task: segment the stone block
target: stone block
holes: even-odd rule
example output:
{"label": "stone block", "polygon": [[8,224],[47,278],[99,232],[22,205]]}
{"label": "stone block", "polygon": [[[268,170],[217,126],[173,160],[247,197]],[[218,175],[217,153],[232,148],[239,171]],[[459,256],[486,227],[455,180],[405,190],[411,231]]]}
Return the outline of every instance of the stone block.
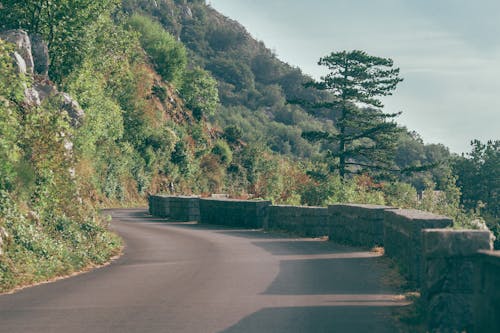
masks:
{"label": "stone block", "polygon": [[383,245],[384,237],[383,225],[384,217],[384,213],[386,209],[390,209],[390,207],[377,205],[349,204],[337,204],[328,206],[329,218],[329,238],[334,241],[351,245],[371,247],[378,245]]}
{"label": "stone block", "polygon": [[472,332],[473,326],[473,318],[474,314],[470,305],[472,301],[472,296],[468,294],[450,294],[444,293],[438,295],[431,300],[427,306],[428,318],[428,328],[429,332],[444,333]]}
{"label": "stone block", "polygon": [[422,231],[423,249],[423,255],[427,257],[440,257],[463,256],[475,255],[479,250],[492,250],[491,235],[489,231],[479,230],[464,230],[442,229],[425,229]]}
{"label": "stone block", "polygon": [[200,199],[200,219],[201,223],[222,225],[238,227],[253,228],[261,228],[267,224],[267,208],[270,204],[270,201],[247,200],[223,199],[208,198],[204,199]]}
{"label": "stone block", "polygon": [[474,332],[478,333],[483,332],[500,332],[500,251],[479,251],[476,264],[476,273],[474,289],[475,290],[474,299]]}

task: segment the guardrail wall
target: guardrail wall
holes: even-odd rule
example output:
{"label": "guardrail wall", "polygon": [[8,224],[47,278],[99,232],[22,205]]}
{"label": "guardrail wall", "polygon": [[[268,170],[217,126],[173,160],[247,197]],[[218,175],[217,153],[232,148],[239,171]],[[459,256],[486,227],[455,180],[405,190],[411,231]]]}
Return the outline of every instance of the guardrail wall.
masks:
{"label": "guardrail wall", "polygon": [[345,244],[365,247],[384,246],[385,254],[395,261],[411,287],[421,290],[423,300],[427,313],[428,328],[430,332],[500,332],[500,255],[500,251],[492,252],[491,234],[487,231],[442,229],[453,225],[450,218],[415,210],[398,209],[382,206],[344,204],[319,207],[272,206],[269,201],[249,200],[209,199],[194,197],[152,196],[148,199],[150,214],[176,221],[197,221],[202,223],[247,228],[260,228],[284,231],[315,237],[328,235],[330,240]]}

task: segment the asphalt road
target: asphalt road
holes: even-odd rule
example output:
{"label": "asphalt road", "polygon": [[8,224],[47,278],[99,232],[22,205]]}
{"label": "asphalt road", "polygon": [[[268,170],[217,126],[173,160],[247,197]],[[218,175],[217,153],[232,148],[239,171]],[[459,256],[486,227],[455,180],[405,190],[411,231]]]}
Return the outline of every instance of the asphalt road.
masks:
{"label": "asphalt road", "polygon": [[112,227],[126,240],[125,254],[109,266],[57,282],[29,288],[13,294],[0,296],[0,332],[10,333],[49,332],[77,333],[110,332],[294,332],[397,332],[391,317],[392,308],[405,305],[397,297],[398,293],[385,281],[390,271],[385,261],[376,254],[314,239],[300,239],[259,231],[233,229],[185,223],[167,223],[163,220],[148,217],[145,210],[108,210],[113,217]]}

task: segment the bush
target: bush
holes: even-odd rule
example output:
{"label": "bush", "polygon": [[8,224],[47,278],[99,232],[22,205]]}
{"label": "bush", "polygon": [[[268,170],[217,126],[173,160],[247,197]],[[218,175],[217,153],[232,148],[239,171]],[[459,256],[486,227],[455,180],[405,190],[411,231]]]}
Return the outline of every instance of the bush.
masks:
{"label": "bush", "polygon": [[192,110],[194,116],[197,120],[201,120],[203,116],[212,115],[215,111],[219,103],[219,99],[216,80],[212,78],[208,72],[198,67],[186,72],[183,79],[183,83],[180,91],[181,95],[186,102],[186,106]]}
{"label": "bush", "polygon": [[220,140],[216,142],[216,143],[212,149],[212,154],[213,154],[218,157],[218,158],[223,165],[227,166],[231,164],[233,157],[232,152],[229,146],[226,141]]}
{"label": "bush", "polygon": [[186,50],[182,43],[176,41],[174,37],[165,30],[160,24],[145,16],[134,14],[128,21],[129,28],[136,31],[140,34],[139,41],[146,52],[150,57],[156,68],[164,80],[174,83],[178,83],[185,69],[187,61],[187,55]]}

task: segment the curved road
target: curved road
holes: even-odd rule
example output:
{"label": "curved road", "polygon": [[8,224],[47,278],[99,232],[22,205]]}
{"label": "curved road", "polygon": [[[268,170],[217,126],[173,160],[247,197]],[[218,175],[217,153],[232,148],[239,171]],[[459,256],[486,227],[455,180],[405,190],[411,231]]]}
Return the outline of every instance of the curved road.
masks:
{"label": "curved road", "polygon": [[185,223],[170,223],[147,216],[145,210],[135,209],[106,211],[113,216],[112,227],[126,240],[125,254],[109,266],[65,280],[26,289],[14,294],[0,296],[0,332],[38,332],[90,333],[99,332],[314,332],[398,332],[391,318],[392,309],[406,304],[397,299],[397,292],[385,283],[385,278],[390,272],[384,259],[372,253],[345,247],[319,240],[290,238],[260,231],[234,229]]}

